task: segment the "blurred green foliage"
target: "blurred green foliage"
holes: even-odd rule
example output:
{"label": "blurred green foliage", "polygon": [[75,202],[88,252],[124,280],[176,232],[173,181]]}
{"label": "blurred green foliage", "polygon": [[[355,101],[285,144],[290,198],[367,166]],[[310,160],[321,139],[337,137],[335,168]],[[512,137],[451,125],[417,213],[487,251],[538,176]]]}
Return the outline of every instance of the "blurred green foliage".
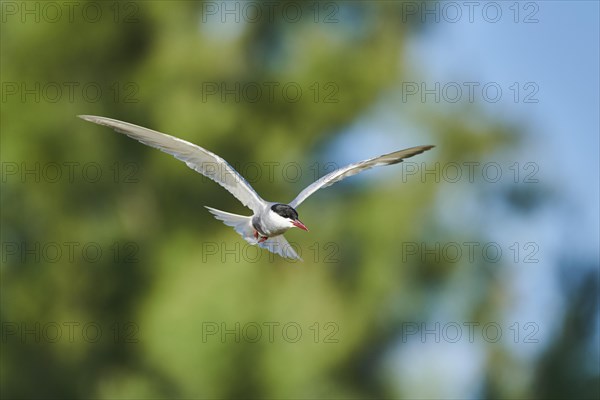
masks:
{"label": "blurred green foliage", "polygon": [[[402,243],[486,241],[486,227],[476,220],[457,228],[440,223],[439,204],[458,191],[469,191],[486,200],[480,186],[375,180],[337,186],[314,196],[298,210],[311,233],[292,231],[286,236],[303,250],[304,263],[297,264],[259,252],[207,256],[206,242],[228,249],[246,249],[245,242],[201,207],[207,205],[242,214],[248,213],[231,195],[174,159],[110,131],[78,120],[77,113],[110,116],[178,136],[210,149],[236,165],[297,162],[307,170],[334,139],[375,103],[382,93],[402,81],[407,67],[401,57],[408,35],[419,34],[400,21],[399,2],[343,2],[338,23],[314,23],[309,17],[291,24],[275,12],[274,22],[264,19],[252,24],[204,23],[201,1],[121,3],[119,18],[114,15],[115,2],[99,3],[105,15],[95,24],[80,17],[56,22],[11,19],[2,24],[1,81],[34,84],[76,82],[75,101],[13,96],[2,101],[2,163],[40,165],[74,163],[81,167],[92,162],[100,166],[102,178],[93,183],[81,178],[78,166],[72,183],[65,176],[57,182],[10,176],[2,181],[2,242],[31,246],[70,242],[99,244],[103,252],[99,262],[87,262],[78,245],[73,263],[64,255],[56,264],[27,255],[2,255],[2,321],[1,388],[3,398],[391,398],[407,396],[386,363],[399,338],[404,321],[428,321],[441,301],[462,305],[446,317],[462,321],[497,321],[508,298],[502,265],[403,260]],[[406,146],[431,143],[438,146],[422,159],[440,162],[481,161],[519,146],[520,128],[493,120],[474,107],[447,116],[422,104],[413,119],[430,133],[428,137]],[[566,335],[551,344],[543,366],[535,375],[513,380],[509,376],[532,365],[518,361],[503,344],[487,344],[482,393],[490,397],[552,397],[554,393],[594,396],[595,384],[569,381],[562,364],[565,351],[576,339]],[[274,101],[222,101],[219,95],[203,98],[206,83],[296,82],[306,91],[297,103],[275,95]],[[314,178],[305,173],[296,185],[281,179],[259,179],[252,184],[265,199],[287,201]],[[56,343],[8,334],[9,327],[34,329],[37,322],[42,328],[58,322],[64,334]],[[262,339],[254,343],[221,332],[207,337],[207,329],[245,327],[262,326]],[[314,83],[336,82],[338,103],[315,102],[307,88]],[[99,84],[103,91],[98,101],[86,101],[80,89],[87,83]],[[282,327],[290,322],[302,328],[300,341],[282,340]],[[81,330],[87,322],[102,327],[100,340],[82,340]],[[67,340],[65,323],[76,323],[74,341]],[[267,323],[274,327],[275,339],[267,340]],[[132,23],[122,21],[134,9]],[[457,209],[453,213],[468,216],[467,210]],[[301,9],[310,16],[309,2]],[[550,391],[547,381],[560,388]]]}

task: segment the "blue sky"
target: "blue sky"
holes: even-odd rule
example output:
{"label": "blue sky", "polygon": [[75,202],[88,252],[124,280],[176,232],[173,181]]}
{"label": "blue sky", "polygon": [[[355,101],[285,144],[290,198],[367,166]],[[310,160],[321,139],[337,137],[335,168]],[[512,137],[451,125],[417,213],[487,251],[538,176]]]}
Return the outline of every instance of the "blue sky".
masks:
{"label": "blue sky", "polygon": [[[465,17],[456,23],[443,22],[430,24],[424,33],[412,36],[403,57],[408,60],[415,82],[426,82],[429,88],[436,82],[477,82],[481,85],[496,81],[503,90],[503,97],[497,104],[480,100],[477,104],[489,114],[510,123],[521,123],[528,132],[527,142],[514,159],[524,162],[531,161],[539,165],[538,176],[541,184],[553,187],[569,210],[556,210],[554,225],[560,227],[572,248],[598,260],[599,227],[600,177],[599,70],[599,3],[594,1],[547,1],[535,3],[540,6],[535,15],[537,23],[515,23],[509,7],[515,2],[500,2],[505,16],[497,23],[490,23],[476,16],[471,24]],[[331,148],[335,161],[341,164],[361,159],[367,153],[372,156],[391,148],[422,144],[424,132],[407,120],[400,121],[402,133],[398,133],[398,107],[385,97],[356,121]],[[539,90],[534,96],[538,103],[514,102],[510,85],[519,81],[521,98],[532,91],[522,87],[532,81]],[[440,106],[452,109],[455,105],[442,101]],[[431,154],[425,154],[426,161],[432,161]],[[520,11],[522,17],[531,10]],[[385,171],[378,171],[378,175],[385,175]]]}
{"label": "blue sky", "polygon": [[[507,217],[495,211],[479,210],[480,218],[489,218],[490,236],[502,243],[532,240],[540,245],[540,264],[527,268],[522,264],[510,268],[512,297],[517,301],[506,312],[506,321],[540,320],[540,346],[514,345],[514,352],[525,364],[540,355],[559,325],[562,308],[557,271],[560,257],[566,254],[578,260],[592,261],[598,266],[599,237],[600,125],[599,3],[594,1],[537,1],[536,23],[515,23],[509,7],[516,2],[500,2],[505,16],[497,23],[487,22],[476,13],[473,24],[464,18],[455,23],[443,22],[430,24],[424,33],[413,36],[403,57],[408,60],[417,82],[497,82],[504,90],[504,97],[498,103],[484,102],[477,103],[491,116],[522,124],[529,134],[524,146],[514,156],[516,160],[536,162],[539,166],[539,183],[553,188],[559,200],[535,215],[524,220],[514,215]],[[456,398],[478,397],[485,359],[485,347],[468,344],[460,346],[417,341],[400,346],[391,356],[390,365],[397,375],[402,393],[411,397],[433,398],[450,394]],[[419,144],[419,133],[406,121],[399,136],[397,120],[392,116],[398,109],[383,98],[331,147],[339,152],[334,158],[342,163],[356,160],[365,155],[375,155],[390,148]],[[540,90],[536,93],[537,103],[513,102],[508,88],[514,82],[534,82]],[[452,314],[439,310],[438,321]],[[431,387],[432,376],[438,382],[437,389]],[[520,19],[532,9],[521,10]],[[453,104],[441,104],[451,110]]]}
{"label": "blue sky", "polygon": [[[508,19],[492,25],[480,19],[474,23],[436,23],[428,33],[414,38],[407,54],[428,81],[461,81],[499,82],[507,85],[511,82],[536,82],[539,88],[537,104],[502,102],[481,104],[492,114],[525,122],[532,139],[526,143],[525,159],[540,164],[540,182],[556,188],[566,207],[547,209],[533,222],[508,221],[497,228],[496,237],[513,238],[517,235],[536,238],[542,251],[543,268],[524,269],[518,265],[512,270],[515,297],[519,299],[513,310],[507,310],[507,320],[522,320],[535,314],[542,322],[542,343],[552,334],[561,313],[557,277],[551,271],[556,269],[561,251],[593,260],[598,266],[599,226],[599,87],[599,2],[538,2],[537,24],[517,24]],[[432,350],[437,360],[446,353],[450,366],[444,373],[452,370],[457,379],[449,381],[446,389],[460,397],[476,397],[480,378],[473,367],[481,364],[481,350],[467,345],[462,358],[456,356],[457,348],[446,351]],[[532,357],[538,356],[544,345],[537,347],[515,346],[516,353],[534,349]],[[449,361],[463,359],[458,365]],[[416,343],[421,352],[424,344]]]}
{"label": "blue sky", "polygon": [[599,102],[599,3],[594,1],[539,1],[538,24],[516,24],[509,17],[494,25],[478,18],[473,24],[464,22],[434,24],[428,33],[415,37],[409,50],[409,58],[414,60],[429,80],[450,81],[455,80],[503,83],[504,89],[512,82],[536,82],[539,88],[537,104],[529,104],[505,102],[483,104],[490,112],[527,122],[533,139],[527,150],[529,159],[538,162],[543,180],[562,189],[563,193],[574,206],[576,226],[571,226],[575,248],[595,250],[597,259],[599,236],[599,153],[600,149]]}

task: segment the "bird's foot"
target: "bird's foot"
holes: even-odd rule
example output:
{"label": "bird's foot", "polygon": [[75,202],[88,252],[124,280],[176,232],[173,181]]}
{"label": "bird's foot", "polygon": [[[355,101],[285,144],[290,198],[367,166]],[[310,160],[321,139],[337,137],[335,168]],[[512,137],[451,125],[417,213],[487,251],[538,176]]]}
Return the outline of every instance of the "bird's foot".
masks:
{"label": "bird's foot", "polygon": [[255,230],[254,233],[254,238],[258,240],[258,243],[261,243],[267,240],[269,238],[265,236],[260,236],[260,239],[259,236],[259,232]]}

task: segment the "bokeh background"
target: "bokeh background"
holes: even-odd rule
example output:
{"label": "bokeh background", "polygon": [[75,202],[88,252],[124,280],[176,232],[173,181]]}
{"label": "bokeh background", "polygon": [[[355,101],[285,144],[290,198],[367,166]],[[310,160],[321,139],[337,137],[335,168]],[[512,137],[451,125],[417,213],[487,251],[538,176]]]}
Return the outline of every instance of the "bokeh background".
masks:
{"label": "bokeh background", "polygon": [[[0,391],[3,398],[598,398],[600,387],[598,216],[599,7],[597,2],[403,2],[195,2],[191,1],[87,2],[1,2],[1,208],[2,226]],[[436,144],[436,149],[397,166],[370,171],[315,194],[298,209],[310,232],[291,231],[286,235],[306,261],[297,264],[248,247],[232,229],[213,219],[203,205],[246,215],[247,211],[227,192],[173,158],[109,130],[75,118],[79,113],[109,116],[179,136],[220,154],[243,173],[265,199],[289,201],[307,184],[333,167],[413,145]]]}

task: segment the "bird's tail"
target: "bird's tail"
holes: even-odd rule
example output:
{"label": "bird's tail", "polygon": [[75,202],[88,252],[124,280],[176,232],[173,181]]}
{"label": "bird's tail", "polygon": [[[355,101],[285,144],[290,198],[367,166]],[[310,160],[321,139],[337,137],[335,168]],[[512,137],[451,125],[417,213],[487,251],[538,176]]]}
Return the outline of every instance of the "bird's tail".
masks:
{"label": "bird's tail", "polygon": [[252,244],[256,244],[258,242],[254,237],[254,229],[251,223],[252,216],[246,216],[238,215],[226,212],[209,207],[205,206],[215,217],[217,219],[223,221],[225,225],[233,227],[245,240]]}

